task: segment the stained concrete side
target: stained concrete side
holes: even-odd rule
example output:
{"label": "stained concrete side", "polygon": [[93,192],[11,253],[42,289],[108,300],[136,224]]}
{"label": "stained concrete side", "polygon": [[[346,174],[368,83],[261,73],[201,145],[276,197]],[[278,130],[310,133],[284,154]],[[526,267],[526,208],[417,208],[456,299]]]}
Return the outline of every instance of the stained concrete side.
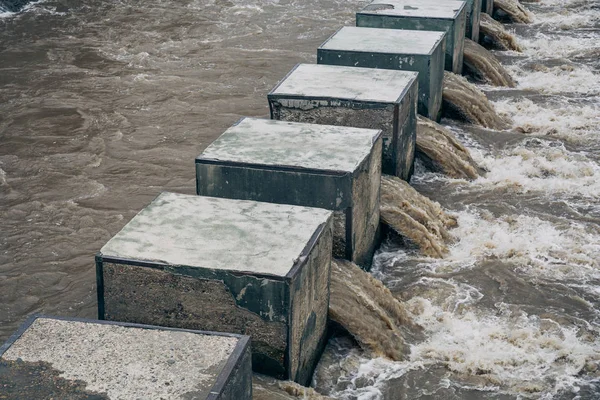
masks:
{"label": "stained concrete side", "polygon": [[376,144],[374,151],[361,168],[353,182],[352,194],[354,206],[352,212],[353,229],[351,239],[353,243],[353,250],[352,260],[357,264],[366,269],[370,268],[375,250],[380,243],[380,194],[381,164],[382,140],[380,139]]}
{"label": "stained concrete side", "polygon": [[291,305],[289,357],[290,363],[290,379],[306,386],[310,384],[313,372],[319,360],[326,342],[327,332],[327,324],[330,294],[329,290],[332,247],[332,231],[330,226],[316,242],[304,266],[292,280],[290,287]]}
{"label": "stained concrete side", "polygon": [[219,279],[198,278],[174,273],[169,270],[106,262],[102,264],[103,282],[103,298],[104,314],[101,319],[188,329],[235,333],[252,336],[253,367],[258,371],[282,379],[286,378],[285,365],[288,329],[287,323],[289,303],[286,285],[281,281],[254,278],[246,276],[237,277],[233,275]]}
{"label": "stained concrete side", "polygon": [[416,30],[423,30],[442,31],[447,33],[446,44],[446,50],[445,69],[458,74],[462,73],[463,53],[466,18],[466,12],[464,8],[455,19],[440,19],[414,18],[397,16],[381,15],[376,15],[358,12],[356,15],[356,26],[361,27],[367,27],[389,29]]}
{"label": "stained concrete side", "polygon": [[438,122],[441,116],[442,94],[442,85],[445,59],[446,39],[442,38],[438,46],[434,48],[430,54],[377,53],[362,51],[353,51],[319,48],[317,55],[317,62],[321,64],[351,66],[412,71],[418,72],[419,94],[418,113]]}

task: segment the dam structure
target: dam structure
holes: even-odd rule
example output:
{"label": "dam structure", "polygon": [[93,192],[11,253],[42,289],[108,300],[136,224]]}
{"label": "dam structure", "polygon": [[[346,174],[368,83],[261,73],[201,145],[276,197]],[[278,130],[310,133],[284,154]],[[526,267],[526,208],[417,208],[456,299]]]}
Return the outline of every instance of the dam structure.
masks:
{"label": "dam structure", "polygon": [[[0,83],[0,194],[4,200],[0,206],[0,300],[0,335],[16,328],[15,322],[33,314],[0,349],[0,399],[75,398],[97,399],[160,398],[215,400],[373,399],[597,399],[600,395],[600,334],[598,290],[600,159],[598,152],[598,8],[578,0],[544,1],[525,5],[537,15],[512,26],[523,53],[497,52],[498,61],[476,44],[481,12],[493,13],[493,0],[378,0],[367,5],[359,0],[310,0],[295,4],[251,0],[207,2],[194,0],[181,7],[150,0],[141,7],[128,0],[116,3],[91,0],[89,4],[43,1],[16,12],[0,12],[0,72],[8,84]],[[475,48],[480,66],[497,72],[506,63],[509,87],[476,84],[462,65]],[[42,309],[88,319],[34,315]],[[497,1],[496,6],[510,17],[512,2]]]}
{"label": "dam structure", "polygon": [[308,384],[325,340],[329,294],[329,278],[332,249],[332,212],[321,209],[199,196],[184,195],[165,192],[161,194],[103,247],[97,257],[99,319],[181,328],[237,333],[252,336],[253,367],[257,372]]}
{"label": "dam structure", "polygon": [[383,135],[383,147],[382,172],[400,177],[406,180],[410,178],[413,169],[416,133],[416,121],[418,94],[417,72],[372,69],[353,67],[306,64],[299,64],[268,94],[268,98],[272,119],[297,122],[348,126],[381,130]]}
{"label": "dam structure", "polygon": [[380,130],[310,124],[250,118],[244,118],[230,128],[206,149],[196,160],[197,195],[324,208],[334,211],[333,257],[345,258],[367,268],[371,265],[373,254],[379,243],[379,183],[381,176],[382,139]]}
{"label": "dam structure", "polygon": [[439,31],[446,32],[446,48],[445,69],[458,74],[462,73],[464,38],[466,34],[466,3],[461,1],[411,0],[376,0],[356,13],[356,26],[363,27],[409,30]]}
{"label": "dam structure", "polygon": [[441,118],[442,90],[446,41],[444,32],[424,31],[403,31],[390,29],[386,30],[373,28],[343,27],[332,36],[317,49],[317,63],[322,64],[413,71],[418,72],[418,85],[419,89],[418,110],[420,114],[437,121]]}

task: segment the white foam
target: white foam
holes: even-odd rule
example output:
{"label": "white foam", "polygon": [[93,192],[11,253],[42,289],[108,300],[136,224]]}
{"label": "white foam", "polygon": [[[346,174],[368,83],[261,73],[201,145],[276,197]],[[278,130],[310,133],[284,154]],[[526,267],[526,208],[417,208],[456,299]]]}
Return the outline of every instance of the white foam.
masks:
{"label": "white foam", "polygon": [[554,94],[569,93],[592,95],[600,95],[600,80],[598,75],[588,67],[583,65],[574,66],[565,64],[565,65],[548,68],[544,67],[537,71],[523,70],[520,66],[516,65],[509,66],[508,69],[517,80],[519,89],[530,90],[535,90],[544,93]]}
{"label": "white foam", "polygon": [[560,142],[549,142],[539,140],[526,142],[514,148],[502,151],[500,155],[491,155],[478,160],[478,164],[489,171],[485,176],[478,178],[470,189],[477,190],[487,186],[490,191],[498,187],[510,188],[512,191],[520,193],[539,192],[548,195],[565,197],[582,196],[600,200],[600,166],[583,154],[567,151]]}
{"label": "white foam", "polygon": [[591,361],[597,361],[600,353],[600,342],[596,337],[592,340],[579,337],[579,331],[575,326],[565,327],[547,319],[543,319],[521,312],[515,312],[506,305],[500,303],[495,311],[468,309],[458,312],[435,305],[428,299],[416,297],[407,303],[413,310],[416,322],[425,328],[428,338],[425,342],[413,346],[411,353],[411,360],[439,363],[458,373],[481,376],[489,382],[489,386],[501,386],[508,387],[517,393],[542,392],[546,395],[555,394],[565,387],[577,386],[579,380],[574,377]]}
{"label": "white foam", "polygon": [[570,58],[581,53],[587,53],[594,49],[600,49],[599,41],[600,37],[588,36],[583,37],[581,36],[575,37],[562,35],[558,36],[541,33],[537,33],[534,37],[520,37],[518,40],[524,49],[523,53],[534,58]]}
{"label": "white foam", "polygon": [[526,98],[520,99],[511,98],[511,99],[493,102],[495,109],[502,115],[508,116],[513,122],[513,129],[536,136],[546,136],[557,137],[572,142],[597,141],[600,128],[600,98],[592,99],[584,104],[578,103],[574,104],[566,99],[553,99],[553,103],[540,105]]}

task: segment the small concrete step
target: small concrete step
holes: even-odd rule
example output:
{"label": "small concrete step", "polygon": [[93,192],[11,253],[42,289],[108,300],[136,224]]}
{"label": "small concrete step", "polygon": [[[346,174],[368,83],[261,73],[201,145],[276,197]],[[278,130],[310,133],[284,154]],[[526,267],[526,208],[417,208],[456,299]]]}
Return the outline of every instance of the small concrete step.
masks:
{"label": "small concrete step", "polygon": [[272,119],[299,122],[356,127],[383,130],[383,152],[382,167],[384,173],[395,175],[407,180],[412,173],[416,135],[416,113],[418,94],[417,72],[326,65],[298,64],[268,95]]}
{"label": "small concrete step", "polygon": [[334,211],[334,255],[338,258],[347,258],[366,268],[370,266],[375,248],[379,243],[379,191],[381,172],[382,138],[379,130],[289,122],[250,118],[244,118],[227,130],[196,159],[197,194],[208,196],[325,208]]}
{"label": "small concrete step", "polygon": [[364,8],[356,14],[356,25],[360,27],[412,30],[441,31],[446,32],[446,60],[445,69],[458,74],[462,73],[464,40],[466,32],[467,7],[465,1],[441,0],[376,0]]}
{"label": "small concrete step", "polygon": [[325,340],[329,295],[329,279],[332,248],[332,212],[324,209],[168,193],[162,193],[134,218],[104,246],[96,257],[98,284],[98,302],[100,319],[141,323],[162,326],[244,334],[252,337],[253,369],[281,379],[291,379],[305,385],[309,381]]}
{"label": "small concrete step", "polygon": [[322,64],[412,71],[419,72],[419,113],[433,120],[439,121],[441,117],[442,93],[445,52],[445,32],[435,31],[424,31],[350,27],[344,27],[339,30],[317,49],[317,63]]}
{"label": "small concrete step", "polygon": [[245,336],[164,328],[152,326],[68,318],[32,317],[0,349],[0,397],[10,399],[115,399],[151,399],[252,400],[252,375],[249,337]]}

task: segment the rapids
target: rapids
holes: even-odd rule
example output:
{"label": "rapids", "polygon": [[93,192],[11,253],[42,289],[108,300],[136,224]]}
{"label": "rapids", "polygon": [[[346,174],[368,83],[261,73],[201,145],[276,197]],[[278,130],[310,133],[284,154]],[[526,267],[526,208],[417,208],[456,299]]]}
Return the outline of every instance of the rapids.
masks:
{"label": "rapids", "polygon": [[532,17],[525,7],[520,4],[518,0],[494,0],[494,15],[499,17],[501,19],[506,19],[512,22],[517,23],[532,23]]}
{"label": "rapids", "polygon": [[508,72],[494,55],[479,44],[469,39],[465,38],[464,49],[464,72],[474,77],[476,80],[498,86],[515,87],[516,83]]}
{"label": "rapids", "polygon": [[485,13],[481,13],[480,20],[480,41],[485,44],[490,46],[490,47],[502,50],[512,50],[521,52],[522,48],[517,41],[514,35],[508,32],[504,26],[499,22],[495,21],[492,17]]}
{"label": "rapids", "polygon": [[405,342],[409,338],[414,338],[418,333],[419,327],[412,322],[403,306],[382,283],[350,261],[334,259],[331,266],[331,294],[329,310],[329,318],[344,328],[359,344],[366,351],[370,353],[372,357],[385,357],[395,361],[402,360],[408,352]]}
{"label": "rapids", "polygon": [[474,85],[470,83],[463,77],[445,70],[443,84],[443,101],[444,113],[446,116],[458,118],[474,124],[480,125],[486,128],[497,129],[503,129],[507,123],[504,118],[498,115],[493,105],[488,100],[485,94]]}
{"label": "rapids", "polygon": [[381,204],[380,209],[382,222],[417,246],[422,254],[432,257],[443,258],[448,252],[447,243],[452,241],[453,237],[448,230],[456,226],[456,219],[443,211],[439,204],[421,195],[405,181],[393,176],[383,175],[381,182]]}
{"label": "rapids", "polygon": [[419,115],[417,125],[416,158],[422,162],[428,169],[436,172],[440,172],[452,178],[474,179],[480,176],[483,172],[471,157],[470,153],[460,142],[450,130],[439,124]]}

